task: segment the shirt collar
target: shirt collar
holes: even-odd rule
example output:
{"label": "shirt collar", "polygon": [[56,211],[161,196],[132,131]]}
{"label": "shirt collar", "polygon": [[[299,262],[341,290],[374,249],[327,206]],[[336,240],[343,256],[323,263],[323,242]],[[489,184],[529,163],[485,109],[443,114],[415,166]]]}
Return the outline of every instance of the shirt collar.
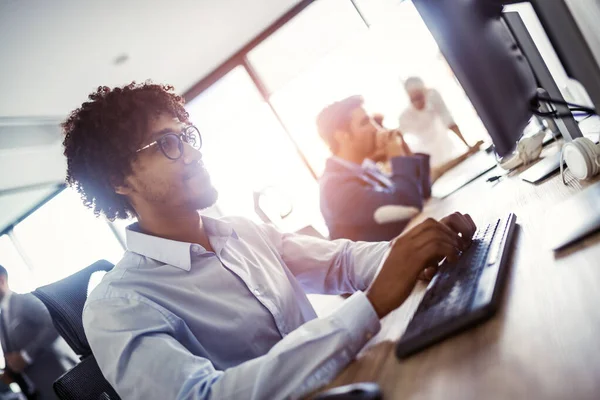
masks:
{"label": "shirt collar", "polygon": [[356,163],[342,158],[335,155],[331,157],[331,160],[344,167],[353,171],[358,171],[362,170],[362,166]]}
{"label": "shirt collar", "polygon": [[12,290],[11,292],[9,289],[0,302],[0,308],[1,310],[5,310],[8,308],[11,296],[12,296]]}
{"label": "shirt collar", "polygon": [[368,158],[367,158],[363,161],[362,166],[362,168],[366,169],[371,170],[379,171],[379,168],[377,167],[377,163],[376,163],[372,160]]}
{"label": "shirt collar", "polygon": [[370,159],[366,158],[361,165],[334,155],[331,158],[331,160],[346,168],[350,169],[350,170],[359,172],[365,169],[377,169],[376,163]]}
{"label": "shirt collar", "polygon": [[[188,271],[191,269],[191,245],[203,247],[193,243],[176,241],[147,234],[140,232],[138,223],[134,223],[126,228],[126,241],[128,250],[148,258]],[[201,216],[203,225],[208,238],[216,252],[220,252],[223,246],[229,237],[238,238],[231,225],[224,221],[211,218],[206,216]]]}

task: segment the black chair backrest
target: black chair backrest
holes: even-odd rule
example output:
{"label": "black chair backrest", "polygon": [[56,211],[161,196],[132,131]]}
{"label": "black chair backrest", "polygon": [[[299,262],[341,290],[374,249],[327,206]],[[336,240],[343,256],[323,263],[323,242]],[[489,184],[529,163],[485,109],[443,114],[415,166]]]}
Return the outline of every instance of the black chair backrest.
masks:
{"label": "black chair backrest", "polygon": [[53,388],[58,397],[62,400],[120,400],[119,396],[105,379],[102,374],[93,355],[89,355],[73,368],[64,374],[54,383]]}
{"label": "black chair backrest", "polygon": [[119,400],[120,398],[104,377],[92,353],[83,328],[82,316],[83,310],[88,294],[88,287],[92,274],[99,271],[110,271],[114,265],[105,260],[101,260],[70,276],[59,281],[36,289],[33,294],[42,301],[50,313],[54,325],[59,333],[73,350],[80,356],[81,362],[57,379],[53,386],[55,392],[61,400]]}
{"label": "black chair backrest", "polygon": [[93,273],[99,271],[109,271],[113,268],[113,264],[105,260],[101,260],[76,273],[57,282],[38,288],[32,293],[44,303],[52,318],[54,325],[59,333],[65,340],[70,347],[82,358],[91,355],[91,350],[83,329],[82,317],[83,309],[88,294],[87,291],[90,278]]}

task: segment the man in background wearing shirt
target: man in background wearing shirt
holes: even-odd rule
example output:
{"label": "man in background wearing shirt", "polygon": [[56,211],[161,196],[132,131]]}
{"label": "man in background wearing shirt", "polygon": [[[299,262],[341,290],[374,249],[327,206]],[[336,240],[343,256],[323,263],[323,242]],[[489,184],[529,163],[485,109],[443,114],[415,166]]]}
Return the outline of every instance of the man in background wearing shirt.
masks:
{"label": "man in background wearing shirt", "polygon": [[16,382],[27,399],[49,400],[57,398],[53,390],[53,382],[77,363],[76,356],[58,334],[52,323],[51,317],[43,304],[31,294],[19,294],[11,291],[8,282],[8,271],[0,265],[0,337],[5,360],[5,369],[1,377],[5,383]]}
{"label": "man in background wearing shirt", "polygon": [[[411,218],[420,212],[426,198],[430,197],[431,192],[429,156],[425,154],[414,154],[397,131],[386,131],[363,109],[363,97],[353,96],[331,104],[320,112],[317,118],[317,125],[319,133],[332,152],[332,156],[327,160],[324,172],[320,178],[320,207],[332,239],[342,238],[364,241],[374,241],[391,240],[402,232]],[[374,161],[389,162],[391,172],[387,174],[378,169]]]}
{"label": "man in background wearing shirt", "polygon": [[[413,150],[429,154],[432,168],[438,170],[435,175],[439,176],[479,150],[482,142],[477,142],[474,146],[470,146],[463,136],[461,130],[455,122],[440,94],[437,90],[426,87],[422,79],[418,77],[409,77],[404,83],[405,90],[410,100],[410,104],[403,112],[400,117],[399,128],[405,135],[406,139]],[[464,145],[467,150],[462,149],[453,140],[450,135],[450,130]]]}

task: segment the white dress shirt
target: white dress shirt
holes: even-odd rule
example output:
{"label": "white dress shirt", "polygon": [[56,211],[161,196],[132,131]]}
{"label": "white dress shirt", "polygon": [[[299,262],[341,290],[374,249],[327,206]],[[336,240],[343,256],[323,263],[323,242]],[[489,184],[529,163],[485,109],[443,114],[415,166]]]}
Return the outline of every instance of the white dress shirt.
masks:
{"label": "white dress shirt", "polygon": [[403,132],[405,140],[413,152],[418,152],[430,154],[430,161],[432,166],[438,166],[459,155],[464,149],[449,130],[451,126],[456,125],[454,120],[439,92],[434,89],[427,89],[425,107],[421,110],[416,109],[410,103],[406,110],[401,114],[399,122],[399,129]]}
{"label": "white dress shirt", "polygon": [[[388,243],[354,243],[346,240],[328,241],[306,236],[281,233],[270,225],[258,225],[246,219],[233,217],[220,220],[203,217],[203,224],[214,252],[207,251],[199,244],[174,241],[139,233],[136,223],[127,229],[128,253],[91,293],[84,310],[83,318],[86,334],[103,374],[123,399],[277,399],[298,398],[329,382],[350,362],[364,345],[380,328],[378,317],[363,292],[374,278],[388,248]],[[356,292],[328,317],[318,319],[305,293],[339,294]]]}

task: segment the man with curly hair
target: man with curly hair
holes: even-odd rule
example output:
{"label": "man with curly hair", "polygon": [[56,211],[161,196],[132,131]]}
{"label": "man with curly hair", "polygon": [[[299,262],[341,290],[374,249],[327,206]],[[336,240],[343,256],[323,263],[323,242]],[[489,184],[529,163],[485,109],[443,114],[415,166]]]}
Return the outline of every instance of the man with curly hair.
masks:
{"label": "man with curly hair", "polygon": [[[431,274],[431,267],[444,257],[455,258],[459,250],[467,247],[476,227],[468,215],[454,214],[440,221],[428,220],[389,243],[355,243],[347,240],[331,241],[278,232],[274,227],[235,217],[216,219],[201,216],[198,211],[215,203],[217,195],[202,161],[200,132],[190,123],[181,98],[168,86],[133,83],[122,88],[100,87],[64,124],[69,183],[79,191],[85,204],[110,219],[134,216],[138,222],[126,228],[128,250],[121,261],[104,278],[89,296],[82,316],[86,334],[102,372],[123,399],[269,399],[298,398],[328,383],[358,352],[379,329],[379,319],[398,307],[410,293],[419,276]],[[355,293],[328,317],[318,319],[305,293]]]}

